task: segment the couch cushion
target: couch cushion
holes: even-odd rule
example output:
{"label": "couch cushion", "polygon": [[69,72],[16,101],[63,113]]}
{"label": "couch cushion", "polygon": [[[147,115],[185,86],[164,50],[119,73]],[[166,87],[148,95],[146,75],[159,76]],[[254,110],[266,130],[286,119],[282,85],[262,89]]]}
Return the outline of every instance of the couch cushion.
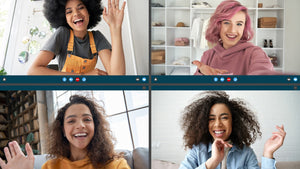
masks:
{"label": "couch cushion", "polygon": [[300,161],[289,161],[287,162],[276,162],[276,165],[277,169],[299,169],[300,163]]}
{"label": "couch cushion", "polygon": [[34,158],[35,156],[34,165],[34,169],[41,169],[42,165],[48,160],[46,158],[47,154],[42,154],[44,155],[35,155]]}
{"label": "couch cushion", "polygon": [[167,161],[159,160],[152,160],[151,165],[152,163],[151,168],[154,169],[178,169],[180,165],[180,164],[175,163]]}
{"label": "couch cushion", "polygon": [[128,165],[129,165],[131,169],[133,169],[134,165],[133,167],[133,161],[132,152],[128,150],[120,149],[116,150],[117,153],[121,153],[122,154],[124,159],[126,160]]}
{"label": "couch cushion", "polygon": [[131,169],[149,169],[149,152],[148,148],[144,148],[140,147],[133,150],[133,156],[134,168]]}

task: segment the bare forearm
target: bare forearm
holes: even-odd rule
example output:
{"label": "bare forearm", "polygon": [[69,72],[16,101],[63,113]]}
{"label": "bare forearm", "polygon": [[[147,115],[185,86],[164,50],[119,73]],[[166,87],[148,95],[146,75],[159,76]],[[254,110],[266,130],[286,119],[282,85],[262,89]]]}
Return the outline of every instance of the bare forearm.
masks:
{"label": "bare forearm", "polygon": [[273,152],[266,150],[265,149],[263,153],[263,157],[264,157],[272,159],[275,158],[273,156]]}
{"label": "bare forearm", "polygon": [[206,168],[209,169],[215,169],[218,165],[220,163],[216,162],[216,160],[211,159],[213,158],[209,158],[205,163]]}
{"label": "bare forearm", "polygon": [[33,66],[28,70],[27,74],[30,75],[79,75],[79,74],[67,72],[62,72],[47,68],[48,67],[42,66]]}
{"label": "bare forearm", "polygon": [[121,27],[116,27],[118,28],[110,28],[112,44],[112,52],[110,62],[110,66],[109,75],[125,75],[125,62],[123,49],[122,40]]}

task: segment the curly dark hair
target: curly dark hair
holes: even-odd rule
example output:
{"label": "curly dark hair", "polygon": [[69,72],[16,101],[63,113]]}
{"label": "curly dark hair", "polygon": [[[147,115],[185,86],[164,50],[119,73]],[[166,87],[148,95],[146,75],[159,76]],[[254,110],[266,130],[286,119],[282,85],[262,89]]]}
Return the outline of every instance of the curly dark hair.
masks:
{"label": "curly dark hair", "polygon": [[198,98],[189,105],[184,108],[181,123],[184,134],[183,138],[185,142],[185,147],[192,148],[194,144],[195,146],[201,143],[206,144],[213,141],[213,137],[210,135],[208,126],[209,122],[209,117],[210,111],[212,106],[218,103],[222,103],[226,105],[230,111],[232,116],[232,131],[229,139],[241,149],[244,145],[249,146],[256,141],[257,135],[261,136],[260,127],[255,115],[253,111],[251,111],[243,100],[239,99],[229,99],[229,96],[225,92],[219,91],[209,91],[200,94]]}
{"label": "curly dark hair", "polygon": [[77,104],[82,104],[86,105],[89,109],[92,115],[94,123],[94,135],[88,146],[87,145],[88,156],[92,163],[95,168],[100,165],[102,165],[112,160],[118,156],[114,152],[113,138],[109,127],[109,123],[106,121],[104,109],[97,104],[93,101],[83,96],[74,95],[69,98],[70,102],[63,107],[58,110],[58,114],[52,125],[49,144],[48,148],[49,158],[64,158],[62,157],[69,158],[70,156],[70,146],[69,142],[65,136],[63,132],[64,128],[64,118],[66,110],[72,105]]}
{"label": "curly dark hair", "polygon": [[[53,28],[57,28],[61,26],[64,26],[70,29],[71,29],[66,20],[65,9],[66,4],[68,0],[44,0],[43,11],[44,15],[49,22],[50,24]],[[101,16],[103,12],[103,8],[101,4],[101,0],[81,0],[86,7],[88,11],[89,15],[89,23],[87,29],[90,29],[96,26],[101,19]]]}

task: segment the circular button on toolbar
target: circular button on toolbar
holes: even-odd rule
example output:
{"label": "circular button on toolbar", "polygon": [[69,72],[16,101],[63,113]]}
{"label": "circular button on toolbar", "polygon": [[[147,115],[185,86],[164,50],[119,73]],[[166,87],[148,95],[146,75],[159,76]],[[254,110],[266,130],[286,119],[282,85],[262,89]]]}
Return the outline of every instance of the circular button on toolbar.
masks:
{"label": "circular button on toolbar", "polygon": [[295,76],[293,79],[294,82],[297,82],[298,80],[297,76],[296,78]]}

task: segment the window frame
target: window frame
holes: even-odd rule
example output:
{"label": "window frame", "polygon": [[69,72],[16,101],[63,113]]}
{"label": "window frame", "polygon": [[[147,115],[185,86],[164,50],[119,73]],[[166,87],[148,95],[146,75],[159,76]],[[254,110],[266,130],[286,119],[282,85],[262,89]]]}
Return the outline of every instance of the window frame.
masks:
{"label": "window frame", "polygon": [[[130,113],[135,111],[145,109],[147,108],[148,110],[148,118],[150,118],[149,109],[150,108],[149,104],[149,100],[147,100],[147,105],[139,106],[135,108],[129,108],[127,104],[126,93],[126,91],[135,91],[133,90],[119,90],[122,91],[123,99],[123,100],[125,104],[125,111],[117,112],[113,113],[115,114],[107,115],[107,120],[112,119],[115,115],[115,117],[121,115],[125,115],[127,119],[128,128],[129,130],[132,147],[132,150],[136,148],[138,148],[137,147],[134,140],[134,133],[133,133],[135,129],[133,129],[131,124],[130,117]],[[54,120],[57,115],[57,112],[60,107],[58,107],[58,103],[59,97],[64,97],[63,95],[67,94],[74,95],[73,90],[67,90],[65,91],[60,91],[60,93],[57,93],[57,91],[53,91],[54,111],[55,109],[54,116]],[[91,98],[94,98],[94,93],[92,93],[96,90],[89,90],[87,91],[91,91]],[[149,94],[148,92],[148,97],[146,98],[149,98]],[[148,137],[149,135],[149,129],[148,132]],[[77,89],[76,92],[78,92]],[[147,92],[149,91],[144,91]],[[86,91],[85,89],[84,91]],[[101,90],[100,91],[101,93]],[[149,122],[149,119],[148,120]]]}
{"label": "window frame", "polygon": [[14,19],[16,9],[17,1],[18,0],[7,0],[10,1],[10,8],[8,10],[8,15],[7,20],[5,26],[6,24],[4,31],[2,43],[3,43],[3,47],[1,47],[0,52],[0,56],[2,56],[0,62],[0,67],[3,68],[5,67],[7,51],[8,51],[9,41],[12,31],[12,27]]}

